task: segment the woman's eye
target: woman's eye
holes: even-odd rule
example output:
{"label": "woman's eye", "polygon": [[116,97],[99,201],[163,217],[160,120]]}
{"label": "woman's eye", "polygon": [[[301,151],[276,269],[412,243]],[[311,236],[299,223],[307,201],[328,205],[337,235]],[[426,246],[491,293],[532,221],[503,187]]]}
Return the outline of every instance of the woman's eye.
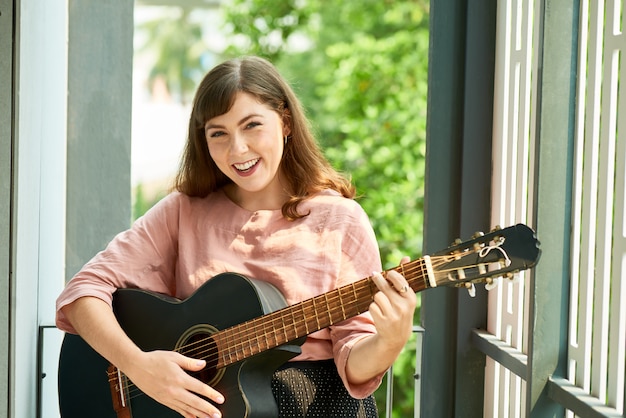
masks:
{"label": "woman's eye", "polygon": [[224,132],[220,131],[213,131],[215,132],[210,132],[208,136],[210,138],[218,138],[224,135]]}
{"label": "woman's eye", "polygon": [[246,125],[247,130],[248,129],[250,129],[260,125],[260,123],[256,122],[251,122]]}

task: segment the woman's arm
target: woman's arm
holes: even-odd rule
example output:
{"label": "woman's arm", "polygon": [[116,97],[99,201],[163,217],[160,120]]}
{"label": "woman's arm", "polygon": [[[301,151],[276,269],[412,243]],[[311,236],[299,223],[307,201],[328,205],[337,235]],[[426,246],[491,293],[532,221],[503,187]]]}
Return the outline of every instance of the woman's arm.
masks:
{"label": "woman's arm", "polygon": [[99,353],[126,374],[133,383],[149,396],[184,416],[189,418],[202,417],[220,417],[219,409],[197,395],[201,395],[221,404],[224,400],[222,395],[212,388],[187,374],[184,370],[195,371],[201,370],[205,365],[204,360],[196,360],[171,351],[158,351],[144,352],[135,345],[121,328],[110,307],[106,302],[94,297],[82,297],[61,309],[81,337]]}
{"label": "woman's arm", "polygon": [[[378,273],[373,276],[375,282],[379,289],[369,310],[376,326],[377,333],[361,339],[354,346],[350,352],[346,366],[347,379],[354,385],[362,384],[383,373],[390,367],[406,344],[412,332],[413,318],[416,305],[416,299],[415,295],[402,275],[392,270],[387,275],[387,281]],[[408,258],[403,258],[402,263],[408,262]]]}

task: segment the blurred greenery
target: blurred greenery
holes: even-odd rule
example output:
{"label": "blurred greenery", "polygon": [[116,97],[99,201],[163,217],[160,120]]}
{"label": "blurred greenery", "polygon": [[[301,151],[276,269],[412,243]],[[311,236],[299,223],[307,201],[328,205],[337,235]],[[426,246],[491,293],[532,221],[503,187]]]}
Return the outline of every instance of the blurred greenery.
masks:
{"label": "blurred greenery", "polygon": [[144,186],[141,182],[135,186],[133,191],[132,208],[132,219],[136,220],[161,199],[166,196],[166,192],[158,191],[154,193],[146,194],[144,190]]}
{"label": "blurred greenery", "polygon": [[203,32],[201,23],[191,18],[191,11],[185,8],[169,7],[168,12],[157,19],[148,20],[137,25],[136,31],[147,35],[144,40],[135,50],[139,53],[150,53],[154,55],[152,68],[149,75],[148,82],[151,87],[159,79],[165,81],[169,92],[183,104],[190,102],[198,82],[207,70],[201,63],[207,51],[207,47],[202,36]]}
{"label": "blurred greenery", "polygon": [[[369,215],[377,236],[385,269],[396,266],[403,254],[415,258],[421,256],[423,213],[428,53],[428,0],[368,0],[354,1],[332,0],[232,0],[223,4],[224,32],[231,41],[221,58],[253,54],[263,56],[272,61],[290,81],[306,108],[325,153],[334,166],[351,176],[361,197],[359,201]],[[415,344],[413,338],[394,365],[394,392],[393,417],[413,416],[413,380],[415,360]],[[138,192],[134,203],[138,214],[150,204]],[[194,48],[188,48],[189,56],[179,62],[196,62],[196,69],[201,67]],[[385,384],[376,393],[380,412],[384,411]],[[187,43],[195,45],[192,31],[190,27],[185,33]],[[181,71],[175,69],[158,71],[167,78]],[[178,82],[182,89],[187,89],[189,85]],[[181,92],[184,98],[194,90]],[[419,310],[414,323],[419,323]],[[168,60],[164,59],[161,63],[167,66]]]}

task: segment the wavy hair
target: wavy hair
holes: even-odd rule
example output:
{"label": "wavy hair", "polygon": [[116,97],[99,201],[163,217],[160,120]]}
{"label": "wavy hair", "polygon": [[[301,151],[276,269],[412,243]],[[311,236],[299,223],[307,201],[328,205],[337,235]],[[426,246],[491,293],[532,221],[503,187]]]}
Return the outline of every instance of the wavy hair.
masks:
{"label": "wavy hair", "polygon": [[203,197],[232,182],[225,174],[221,172],[209,154],[204,128],[206,122],[214,117],[227,113],[233,105],[237,92],[248,93],[277,112],[290,131],[281,163],[281,169],[291,197],[282,207],[283,217],[292,220],[308,215],[298,213],[297,207],[299,203],[324,189],[331,189],[348,198],[355,198],[355,189],[350,180],[335,170],[324,156],[314,136],[301,104],[290,86],[271,63],[259,57],[244,57],[226,61],[213,68],[204,78],[199,85],[194,99],[189,122],[188,135],[178,171],[174,181],[174,189],[189,196]]}

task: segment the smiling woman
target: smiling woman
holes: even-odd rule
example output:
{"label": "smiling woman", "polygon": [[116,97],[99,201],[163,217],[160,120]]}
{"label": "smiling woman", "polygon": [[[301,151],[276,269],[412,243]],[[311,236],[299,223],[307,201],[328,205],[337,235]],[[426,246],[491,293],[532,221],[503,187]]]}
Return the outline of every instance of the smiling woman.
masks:
{"label": "smiling woman", "polygon": [[[334,416],[377,417],[373,392],[410,337],[416,300],[413,292],[400,291],[408,286],[406,279],[395,270],[381,276],[382,267],[377,242],[367,214],[354,199],[354,185],[330,166],[316,143],[297,97],[272,64],[255,56],[223,62],[208,73],[198,87],[189,122],[189,133],[175,185],[177,190],[160,201],[129,229],[116,237],[104,251],[93,258],[69,283],[57,301],[57,325],[63,330],[78,333],[92,348],[116,367],[115,377],[121,374],[152,399],[183,416],[241,417],[253,413],[271,417]],[[352,300],[353,291],[338,295],[342,318],[315,329],[307,324],[322,324],[326,317],[314,311],[294,311],[293,328],[301,331],[280,354],[280,362],[243,361],[249,349],[243,342],[237,352],[226,355],[217,339],[207,344],[207,355],[183,337],[201,332],[209,339],[232,328],[229,320],[244,310],[231,308],[235,302],[248,306],[236,284],[243,277],[254,278],[255,288],[269,289],[290,306],[343,289],[354,290],[357,280],[371,279],[368,306],[359,306],[352,316],[344,314],[343,299]],[[173,344],[145,344],[132,338],[119,314],[126,309],[116,289],[133,288],[200,302],[203,307],[225,306],[215,317],[175,317],[173,322],[187,324]],[[236,385],[219,379],[203,380],[201,371],[240,362]],[[284,335],[276,322],[258,332],[276,341]],[[175,315],[163,314],[153,331],[162,341],[165,325]],[[250,393],[243,394],[235,388],[246,386],[269,395],[254,403]],[[131,400],[135,418],[144,403]],[[199,292],[219,288],[229,296],[216,297],[217,291]],[[254,318],[236,319],[234,327]],[[246,414],[237,408],[246,403]]]}

